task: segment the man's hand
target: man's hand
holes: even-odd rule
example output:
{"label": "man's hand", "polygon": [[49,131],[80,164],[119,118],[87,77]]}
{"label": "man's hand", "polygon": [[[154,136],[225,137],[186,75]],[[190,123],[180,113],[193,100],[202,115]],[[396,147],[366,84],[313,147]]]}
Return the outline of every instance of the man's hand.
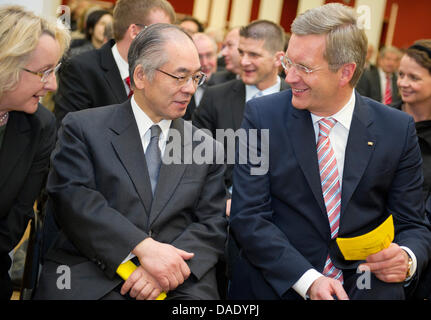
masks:
{"label": "man's hand", "polygon": [[316,279],[312,284],[309,289],[307,293],[311,300],[334,300],[334,296],[339,300],[347,300],[349,299],[340,281],[327,277],[323,276]]}
{"label": "man's hand", "polygon": [[159,295],[162,291],[162,289],[154,277],[153,277],[147,272],[146,272],[142,266],[139,266],[129,277],[122,286],[121,290],[121,294],[124,295],[128,292],[131,297],[140,300],[155,300]]}
{"label": "man's hand", "polygon": [[138,257],[142,267],[153,277],[154,277],[161,287],[163,291],[167,292],[173,290],[183,283],[190,276],[190,270],[185,261],[193,258],[194,254],[178,249],[171,245],[158,242],[151,238],[147,238],[138,244],[132,252],[134,254]]}
{"label": "man's hand", "polygon": [[402,282],[405,280],[408,269],[408,254],[401,248],[395,243],[391,243],[389,247],[379,252],[372,255],[368,256],[365,263],[359,266],[359,270],[368,270],[372,272],[376,277],[382,281],[390,283]]}

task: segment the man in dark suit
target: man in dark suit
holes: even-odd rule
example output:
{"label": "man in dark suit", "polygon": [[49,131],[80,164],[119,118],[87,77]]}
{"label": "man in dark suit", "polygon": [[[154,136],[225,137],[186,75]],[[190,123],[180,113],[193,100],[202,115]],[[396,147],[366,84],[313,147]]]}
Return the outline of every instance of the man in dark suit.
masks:
{"label": "man in dark suit", "polygon": [[[212,139],[181,118],[191,97],[204,78],[201,72],[198,54],[191,38],[177,26],[166,24],[157,24],[149,27],[135,38],[128,55],[134,93],[131,99],[121,104],[71,113],[65,117],[59,132],[59,142],[52,156],[52,169],[48,179],[47,188],[61,233],[46,257],[36,296],[39,299],[122,299],[127,292],[130,297],[138,299],[155,299],[162,290],[166,292],[168,299],[218,299],[215,265],[223,251],[226,237],[226,222],[224,211],[226,193],[223,182],[224,168],[221,147]],[[140,265],[123,284],[116,271],[119,266],[131,258]],[[189,158],[204,137],[211,158],[201,164]],[[70,268],[70,286],[66,289],[58,288],[59,266]]]}
{"label": "man in dark suit", "polygon": [[395,104],[401,100],[397,85],[397,77],[396,72],[397,72],[401,55],[400,51],[394,47],[384,47],[379,51],[378,67],[371,67],[365,70],[356,87],[359,93],[364,96],[369,97],[375,100],[383,103],[387,105]]}
{"label": "man in dark suit", "polygon": [[[292,26],[292,35],[284,60],[286,79],[293,89],[248,102],[242,126],[248,133],[259,132],[257,143],[249,143],[250,151],[262,153],[268,162],[268,170],[259,174],[253,173],[253,161],[235,166],[230,227],[241,248],[240,256],[235,265],[230,290],[231,299],[363,299],[404,299],[404,285],[414,285],[415,276],[420,274],[429,258],[431,249],[431,228],[425,221],[421,190],[422,186],[421,159],[413,120],[410,116],[355,93],[354,87],[360,76],[364,65],[367,41],[364,31],[357,27],[357,15],[350,7],[333,3],[310,10],[296,18]],[[338,250],[336,238],[358,236],[373,230],[390,215],[394,216],[395,238],[389,246],[361,261],[347,261]],[[367,276],[369,286],[356,285]],[[268,151],[257,147],[264,141]],[[239,144],[248,142],[241,139]]]}
{"label": "man in dark suit", "polygon": [[207,81],[202,86],[198,87],[190,102],[188,106],[185,114],[183,118],[186,120],[191,120],[191,117],[194,111],[199,104],[202,97],[207,87],[213,85],[212,76],[217,70],[217,44],[213,38],[208,35],[204,33],[195,33],[192,37],[198,51],[201,66],[201,70],[206,76]]}
{"label": "man in dark suit", "polygon": [[55,105],[54,112],[59,127],[63,118],[67,113],[80,110],[124,102],[128,97],[130,90],[127,78],[129,77],[127,55],[131,42],[144,27],[156,23],[173,23],[175,19],[175,13],[171,5],[165,0],[119,0],[116,4],[113,15],[114,40],[109,41],[99,49],[84,53],[66,61],[60,73],[59,87],[55,97]]}
{"label": "man in dark suit", "polygon": [[[198,108],[192,116],[192,122],[199,128],[209,129],[215,138],[217,129],[231,129],[235,131],[240,128],[246,101],[258,96],[274,93],[285,89],[289,86],[281,80],[278,75],[280,64],[280,58],[283,54],[284,32],[277,24],[264,20],[260,20],[252,23],[240,30],[240,40],[238,49],[240,54],[241,80],[234,80],[208,88],[205,93]],[[233,165],[229,164],[226,173],[226,181],[227,187],[232,187],[232,175]],[[225,153],[227,153],[228,144],[225,144]]]}

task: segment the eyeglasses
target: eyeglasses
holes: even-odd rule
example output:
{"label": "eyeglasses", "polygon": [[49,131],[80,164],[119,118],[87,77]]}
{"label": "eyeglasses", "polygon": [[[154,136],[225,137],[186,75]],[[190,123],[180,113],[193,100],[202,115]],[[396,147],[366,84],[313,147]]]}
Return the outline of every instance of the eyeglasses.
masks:
{"label": "eyeglasses", "polygon": [[143,24],[134,24],[140,27],[144,30],[148,28],[148,26]]}
{"label": "eyeglasses", "polygon": [[312,69],[300,64],[294,63],[286,56],[281,56],[280,59],[282,65],[285,70],[287,71],[292,67],[294,67],[296,71],[300,74],[304,75],[308,75],[322,68],[319,67]]}
{"label": "eyeglasses", "polygon": [[46,83],[51,75],[57,73],[61,65],[61,63],[58,64],[58,65],[45,71],[41,72],[37,72],[29,70],[25,68],[22,68],[22,70],[38,76],[41,78],[41,82]]}
{"label": "eyeglasses", "polygon": [[164,71],[160,69],[155,69],[158,71],[162,73],[175,79],[176,79],[177,83],[178,86],[182,86],[187,85],[192,81],[195,86],[200,86],[204,83],[206,79],[206,75],[202,72],[199,72],[189,76],[177,76]]}

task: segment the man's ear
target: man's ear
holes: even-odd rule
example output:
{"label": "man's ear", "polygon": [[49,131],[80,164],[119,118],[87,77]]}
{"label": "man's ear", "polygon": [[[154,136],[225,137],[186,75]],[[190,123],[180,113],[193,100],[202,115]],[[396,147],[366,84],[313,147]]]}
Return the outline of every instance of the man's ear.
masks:
{"label": "man's ear", "polygon": [[275,60],[275,65],[278,69],[281,65],[281,60],[280,62],[281,56],[282,58],[285,54],[285,52],[281,51],[277,51],[279,52],[276,52],[275,56],[276,62]]}
{"label": "man's ear", "polygon": [[138,35],[141,30],[141,28],[135,24],[130,24],[126,32],[126,34],[129,38],[131,41]]}
{"label": "man's ear", "polygon": [[342,66],[340,72],[341,72],[341,76],[340,81],[339,83],[341,87],[343,87],[348,84],[349,84],[353,76],[356,69],[356,63],[352,63],[347,63]]}
{"label": "man's ear", "polygon": [[139,90],[140,90],[144,89],[146,82],[147,84],[147,79],[143,71],[143,69],[141,65],[139,64],[134,70],[133,77],[134,83],[134,87]]}

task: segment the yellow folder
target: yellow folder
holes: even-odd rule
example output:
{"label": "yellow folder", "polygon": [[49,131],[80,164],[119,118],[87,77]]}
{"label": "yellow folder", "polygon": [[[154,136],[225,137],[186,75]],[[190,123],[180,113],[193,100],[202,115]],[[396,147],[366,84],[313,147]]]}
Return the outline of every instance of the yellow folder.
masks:
{"label": "yellow folder", "polygon": [[394,238],[394,227],[392,214],[383,223],[373,230],[363,235],[350,238],[337,238],[336,241],[340,250],[343,255],[345,260],[365,260],[370,255],[378,252],[388,247],[392,242]]}
{"label": "yellow folder", "polygon": [[[126,262],[121,264],[117,269],[116,271],[117,273],[123,280],[127,280],[130,275],[134,272],[137,267],[137,266],[130,260]],[[167,296],[165,292],[163,292],[155,299],[158,300],[164,300],[166,297]]]}

